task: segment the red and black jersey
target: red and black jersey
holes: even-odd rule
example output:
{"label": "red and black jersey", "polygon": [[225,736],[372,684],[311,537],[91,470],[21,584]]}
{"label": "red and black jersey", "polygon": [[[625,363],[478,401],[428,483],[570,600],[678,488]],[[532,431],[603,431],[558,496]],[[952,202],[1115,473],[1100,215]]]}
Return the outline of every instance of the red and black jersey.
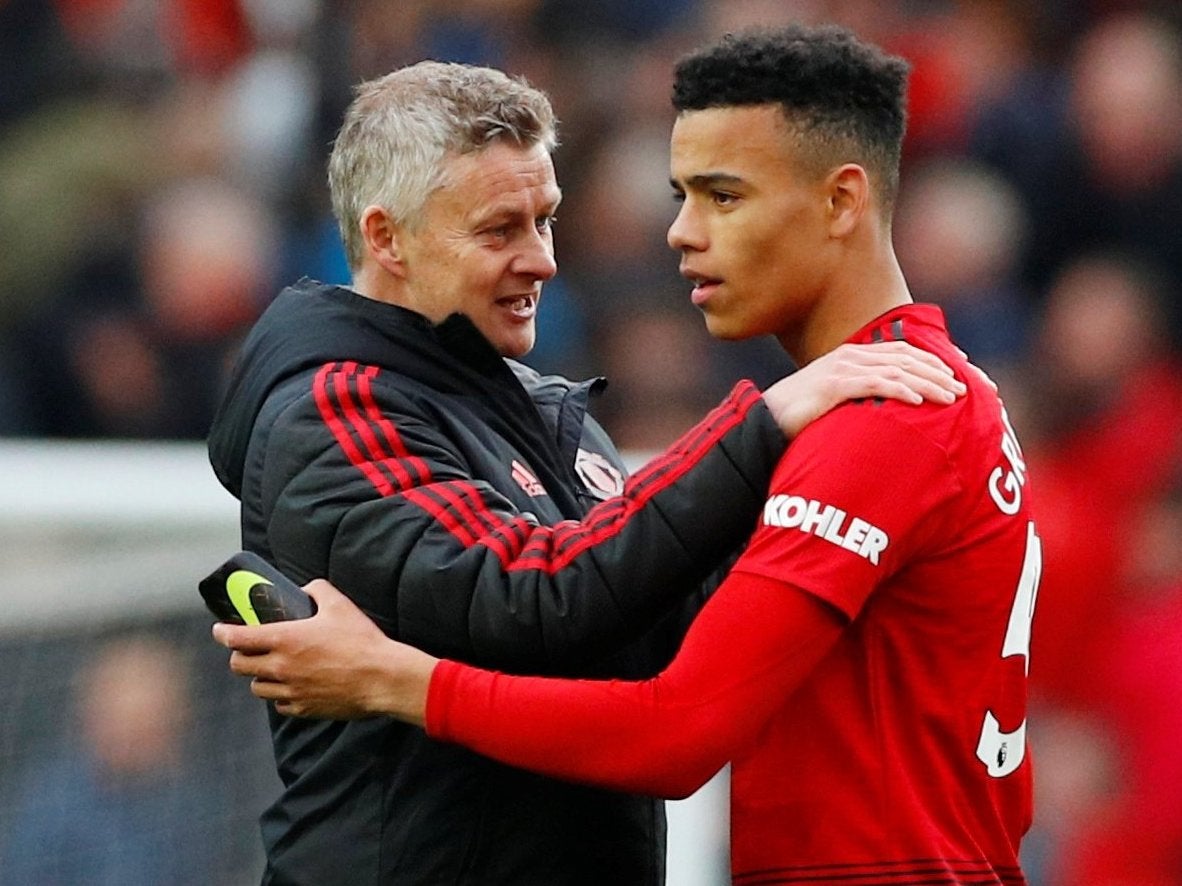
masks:
{"label": "red and black jersey", "polygon": [[[242,501],[243,546],[270,559],[299,582],[325,576],[360,605],[388,634],[446,656],[518,673],[638,677],[654,675],[670,659],[708,576],[740,548],[759,512],[768,480],[786,443],[754,387],[745,383],[671,448],[629,479],[611,442],[586,411],[599,381],[572,383],[503,359],[463,315],[434,326],[413,312],[308,281],[279,295],[250,334],[209,440],[211,460],[222,483]],[[568,784],[504,766],[384,718],[337,724],[271,716],[282,795],[262,819],[270,883],[657,884],[663,880],[663,808],[650,798]]]}
{"label": "red and black jersey", "polygon": [[[732,763],[732,862],[735,884],[834,883],[1020,884],[1018,845],[1031,820],[1031,767],[1026,744],[1026,684],[1031,624],[1042,553],[1032,517],[1030,483],[1020,447],[997,394],[953,348],[936,307],[912,304],[887,313],[853,337],[856,342],[901,338],[941,356],[969,386],[969,393],[952,406],[869,400],[842,405],[810,425],[792,442],[776,471],[751,543],[693,625],[674,663],[656,679],[632,683],[507,678],[442,661],[432,679],[427,730],[510,762],[586,782],[677,796],[690,792],[729,759]],[[828,638],[815,649],[813,635]]]}

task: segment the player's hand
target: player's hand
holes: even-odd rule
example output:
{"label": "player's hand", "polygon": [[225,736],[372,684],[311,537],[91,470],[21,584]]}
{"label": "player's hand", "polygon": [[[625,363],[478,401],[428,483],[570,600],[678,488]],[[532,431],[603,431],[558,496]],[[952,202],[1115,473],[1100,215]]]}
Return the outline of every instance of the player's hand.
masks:
{"label": "player's hand", "polygon": [[870,397],[889,398],[916,405],[926,401],[949,404],[966,392],[966,385],[954,377],[952,369],[937,356],[904,342],[884,342],[869,344],[844,344],[769,387],[762,395],[777,423],[788,437],[793,437],[812,421],[846,400]]}
{"label": "player's hand", "polygon": [[424,721],[427,686],[437,659],[389,638],[350,600],[326,580],[316,579],[304,587],[317,603],[318,612],[309,619],[248,626],[218,623],[213,626],[214,640],[232,650],[229,664],[234,673],[252,677],[251,690],[257,697],[274,702],[277,711],[284,715],[334,719],[353,719],[385,713],[421,725]]}

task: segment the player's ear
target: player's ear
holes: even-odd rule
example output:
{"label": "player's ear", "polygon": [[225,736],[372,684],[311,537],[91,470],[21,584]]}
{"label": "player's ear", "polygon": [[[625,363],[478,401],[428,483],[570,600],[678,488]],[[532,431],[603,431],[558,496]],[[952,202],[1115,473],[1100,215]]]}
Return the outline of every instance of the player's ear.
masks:
{"label": "player's ear", "polygon": [[369,205],[363,210],[359,222],[360,230],[368,252],[375,261],[387,272],[398,277],[405,277],[405,266],[403,261],[401,240],[403,236],[403,227],[383,208],[376,205]]}
{"label": "player's ear", "polygon": [[828,204],[830,235],[837,239],[849,236],[858,226],[868,209],[871,201],[871,190],[867,174],[864,168],[858,164],[846,163],[832,170],[826,178],[825,185]]}

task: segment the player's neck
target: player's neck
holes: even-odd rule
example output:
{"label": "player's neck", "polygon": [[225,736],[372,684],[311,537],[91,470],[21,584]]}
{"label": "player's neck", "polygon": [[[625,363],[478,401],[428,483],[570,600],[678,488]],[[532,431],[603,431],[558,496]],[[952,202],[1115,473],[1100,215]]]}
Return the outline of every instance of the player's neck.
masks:
{"label": "player's neck", "polygon": [[779,337],[779,341],[797,366],[802,366],[838,347],[864,326],[891,309],[914,301],[893,251],[887,250],[872,259],[844,263],[845,272],[832,280],[798,329],[788,331]]}

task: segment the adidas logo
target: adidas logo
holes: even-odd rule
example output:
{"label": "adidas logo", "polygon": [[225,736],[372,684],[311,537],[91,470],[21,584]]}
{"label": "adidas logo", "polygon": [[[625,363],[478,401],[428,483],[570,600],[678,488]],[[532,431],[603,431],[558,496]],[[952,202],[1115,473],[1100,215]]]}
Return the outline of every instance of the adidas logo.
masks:
{"label": "adidas logo", "polygon": [[546,490],[532,472],[518,460],[513,460],[511,464],[511,474],[514,479],[527,495],[534,497],[546,494]]}

